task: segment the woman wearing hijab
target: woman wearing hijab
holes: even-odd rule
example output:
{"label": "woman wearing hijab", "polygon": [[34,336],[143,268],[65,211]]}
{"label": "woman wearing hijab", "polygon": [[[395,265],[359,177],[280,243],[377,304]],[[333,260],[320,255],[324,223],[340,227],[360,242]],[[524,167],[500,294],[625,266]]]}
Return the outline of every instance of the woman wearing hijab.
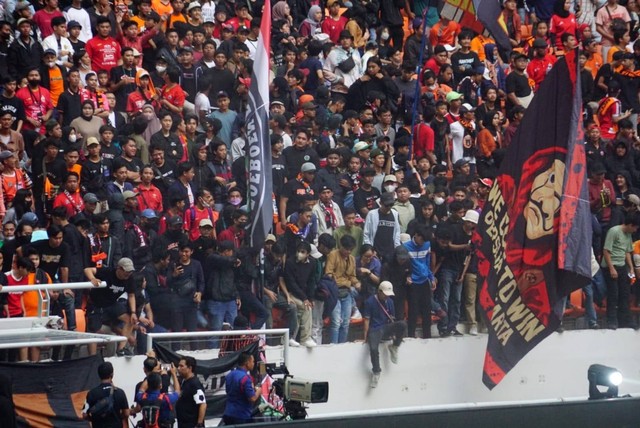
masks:
{"label": "woman wearing hijab", "polygon": [[561,38],[563,34],[568,33],[574,35],[576,38],[577,28],[576,19],[574,14],[569,11],[573,2],[570,0],[556,0],[554,7],[554,12],[551,18],[549,31],[552,44],[557,50],[563,51],[563,46]]}
{"label": "woman wearing hijab", "polygon": [[162,127],[159,119],[156,114],[154,106],[151,104],[145,104],[141,110],[142,117],[144,117],[147,121],[147,126],[142,135],[145,141],[148,142],[151,140],[151,136],[161,130]]}
{"label": "woman wearing hijab", "polygon": [[272,22],[282,20],[286,20],[291,26],[293,23],[293,19],[290,12],[290,8],[286,1],[280,1],[275,3],[272,9]]}
{"label": "woman wearing hijab", "polygon": [[493,156],[494,152],[502,147],[502,136],[500,124],[500,116],[499,111],[494,110],[487,113],[483,120],[484,128],[478,134],[476,143],[478,156],[477,154],[476,160],[479,177],[496,177],[497,168]]}
{"label": "woman wearing hijab", "polygon": [[319,30],[321,21],[323,17],[323,12],[319,5],[313,5],[309,10],[307,17],[300,26],[299,31],[300,35],[306,37],[312,37]]}
{"label": "woman wearing hijab", "polygon": [[85,143],[89,137],[94,137],[100,140],[100,136],[99,129],[104,123],[100,117],[94,115],[95,111],[94,102],[91,100],[85,100],[82,104],[81,115],[73,120],[70,125],[70,127],[76,130],[76,135],[80,134]]}
{"label": "woman wearing hijab", "polygon": [[158,95],[150,75],[146,70],[139,68],[136,73],[135,82],[137,87],[136,91],[130,93],[128,97],[126,111],[131,119],[141,113],[143,107],[148,104],[152,105],[157,112],[159,110],[160,106],[157,100]]}

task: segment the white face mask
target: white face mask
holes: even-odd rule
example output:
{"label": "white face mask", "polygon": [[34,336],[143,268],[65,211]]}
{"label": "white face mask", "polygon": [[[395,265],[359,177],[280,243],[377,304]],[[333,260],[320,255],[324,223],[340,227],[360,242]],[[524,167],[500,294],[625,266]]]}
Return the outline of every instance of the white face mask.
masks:
{"label": "white face mask", "polygon": [[162,73],[166,71],[167,67],[163,66],[156,66],[156,70],[158,73]]}
{"label": "white face mask", "polygon": [[297,252],[296,254],[296,258],[298,262],[302,262],[305,261],[307,256],[306,253],[302,252]]}
{"label": "white face mask", "polygon": [[434,198],[434,203],[437,205],[442,205],[445,201],[445,199],[441,197],[437,196],[435,197]]}
{"label": "white face mask", "polygon": [[384,40],[388,40],[390,36],[388,32],[382,32],[381,35],[381,39]]}
{"label": "white face mask", "polygon": [[48,62],[47,65],[49,68],[54,68],[56,64],[54,60],[53,62]]}
{"label": "white face mask", "polygon": [[69,142],[74,143],[75,143],[77,139],[77,135],[75,134],[70,134],[68,137]]}
{"label": "white face mask", "polygon": [[397,187],[396,185],[388,185],[384,187],[386,192],[395,192]]}
{"label": "white face mask", "polygon": [[240,204],[242,200],[241,198],[230,198],[229,201],[230,204],[236,206],[240,205]]}

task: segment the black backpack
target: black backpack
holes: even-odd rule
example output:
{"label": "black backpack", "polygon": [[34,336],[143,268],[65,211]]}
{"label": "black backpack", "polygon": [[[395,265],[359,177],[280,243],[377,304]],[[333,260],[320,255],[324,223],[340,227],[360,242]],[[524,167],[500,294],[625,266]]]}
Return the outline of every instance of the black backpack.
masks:
{"label": "black backpack", "polygon": [[[142,420],[139,426],[142,428],[169,428],[173,426],[175,419],[175,410],[168,396],[164,393],[162,393],[152,400],[148,398],[148,394],[145,392],[140,401]],[[169,409],[170,413],[170,417],[167,419],[160,419],[160,415],[163,402],[165,402]]]}
{"label": "black backpack", "polygon": [[116,415],[115,408],[114,390],[117,389],[113,386],[111,386],[109,395],[98,400],[94,405],[89,408],[88,412],[91,422],[102,421]]}

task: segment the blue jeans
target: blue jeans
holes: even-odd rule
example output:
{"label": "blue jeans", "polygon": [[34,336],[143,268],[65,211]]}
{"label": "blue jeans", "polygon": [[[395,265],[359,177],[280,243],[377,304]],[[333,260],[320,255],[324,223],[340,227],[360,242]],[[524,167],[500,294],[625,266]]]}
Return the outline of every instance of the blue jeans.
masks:
{"label": "blue jeans", "polygon": [[597,315],[595,311],[594,304],[593,284],[591,282],[583,288],[585,296],[585,315],[589,328],[597,324]]}
{"label": "blue jeans", "polygon": [[[58,301],[65,313],[67,320],[67,330],[71,331],[76,330],[77,326],[75,310],[75,298],[67,295],[62,292],[58,296]],[[84,290],[75,290],[76,293],[80,293]]]}
{"label": "blue jeans", "polygon": [[460,311],[462,288],[462,284],[456,281],[460,274],[458,270],[441,269],[438,273],[438,282],[437,286],[438,302],[447,315],[438,322],[438,329],[441,334],[449,331],[455,329],[460,318]]}
{"label": "blue jeans", "polygon": [[345,343],[347,340],[349,325],[352,308],[352,299],[351,295],[347,295],[345,298],[339,298],[330,318],[330,343]]}
{"label": "blue jeans", "polygon": [[[220,331],[224,322],[232,324],[238,313],[236,301],[232,300],[224,302],[211,300],[207,300],[205,303],[210,316],[210,324],[209,326],[212,331]],[[212,347],[218,347],[219,339],[215,338],[210,342]]]}

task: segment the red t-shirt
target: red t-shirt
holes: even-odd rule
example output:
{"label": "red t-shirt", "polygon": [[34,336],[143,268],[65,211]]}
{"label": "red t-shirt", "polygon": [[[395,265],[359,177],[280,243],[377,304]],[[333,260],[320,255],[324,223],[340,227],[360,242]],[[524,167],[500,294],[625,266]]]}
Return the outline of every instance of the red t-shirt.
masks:
{"label": "red t-shirt", "polygon": [[50,13],[43,9],[39,9],[34,15],[32,19],[35,24],[37,25],[40,30],[42,39],[43,39],[52,34],[53,34],[53,31],[51,23],[52,19],[59,16],[61,17],[65,16],[58,9]]}
{"label": "red t-shirt", "polygon": [[101,70],[109,71],[118,64],[121,56],[121,46],[113,37],[102,38],[98,36],[95,36],[86,43],[85,48],[91,59],[92,63],[92,69],[97,72]]}
{"label": "red t-shirt", "polygon": [[540,85],[556,61],[555,57],[547,54],[544,58],[535,57],[531,60],[527,67],[527,73],[530,79],[532,79],[535,83],[535,87],[534,91],[537,91]]}
{"label": "red t-shirt", "polygon": [[53,207],[56,208],[61,206],[65,208],[69,217],[69,218],[74,216],[78,214],[84,210],[84,202],[80,193],[81,192],[77,192],[72,194],[68,194],[67,192],[63,192],[58,194],[54,200]]}
{"label": "red t-shirt", "polygon": [[604,108],[602,112],[600,107],[598,112],[598,118],[600,125],[601,138],[611,140],[615,138],[617,130],[617,126],[613,120],[614,117],[621,114],[621,102],[616,99],[611,99],[610,105],[607,107],[603,104],[608,102],[611,98],[606,98],[600,102],[600,106]]}
{"label": "red t-shirt", "polygon": [[339,36],[340,32],[344,30],[348,20],[345,16],[340,16],[338,20],[335,20],[328,15],[321,23],[321,28],[322,32],[328,35],[331,41],[336,45],[339,41]]}
{"label": "red t-shirt", "polygon": [[[38,120],[48,112],[53,109],[50,93],[47,89],[41,86],[36,91],[31,91],[28,86],[17,90],[16,97],[23,102],[26,117]],[[23,129],[36,130],[30,122],[24,120]],[[38,131],[44,135],[45,131],[44,122],[42,122],[42,125]]]}
{"label": "red t-shirt", "polygon": [[434,132],[432,128],[426,124],[420,123],[415,126],[413,140],[414,138],[413,150],[415,159],[418,159],[422,156],[428,152],[433,152],[435,143],[435,136]]}
{"label": "red t-shirt", "polygon": [[[17,293],[7,293],[7,299],[9,311],[10,316],[23,316],[22,303],[21,301],[23,293],[19,292]],[[28,285],[28,275],[20,279],[16,279],[11,272],[4,273],[7,279],[7,286],[11,286]]]}
{"label": "red t-shirt", "polygon": [[135,113],[141,111],[144,105],[148,103],[147,98],[146,100],[138,90],[129,94],[126,108],[126,112],[131,113]]}
{"label": "red t-shirt", "polygon": [[569,16],[565,18],[561,18],[560,16],[554,14],[551,18],[550,22],[549,33],[551,34],[555,34],[556,40],[556,48],[563,48],[561,38],[564,33],[569,33],[575,36],[577,32],[577,28],[575,16],[574,14],[569,14]]}
{"label": "red t-shirt", "polygon": [[176,85],[172,88],[168,88],[166,84],[162,89],[162,98],[166,99],[173,105],[179,107],[183,107],[185,100],[185,94],[183,89],[178,85]]}
{"label": "red t-shirt", "polygon": [[185,211],[184,220],[184,225],[185,229],[189,234],[189,238],[193,241],[199,238],[200,234],[199,225],[201,220],[207,219],[211,220],[214,225],[218,219],[219,215],[217,212],[212,209],[207,209],[199,210],[195,205]]}

